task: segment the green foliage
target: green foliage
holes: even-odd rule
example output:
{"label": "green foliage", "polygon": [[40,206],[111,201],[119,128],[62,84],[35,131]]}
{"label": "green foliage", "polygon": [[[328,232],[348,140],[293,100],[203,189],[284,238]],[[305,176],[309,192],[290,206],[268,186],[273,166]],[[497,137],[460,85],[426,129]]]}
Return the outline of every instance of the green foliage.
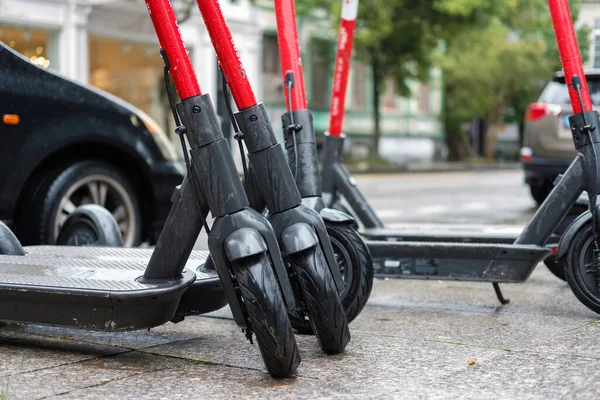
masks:
{"label": "green foliage", "polygon": [[531,86],[533,82],[541,76],[549,76],[553,68],[544,58],[547,51],[546,45],[542,40],[518,38],[500,20],[496,19],[482,29],[472,29],[466,30],[450,41],[447,52],[440,59],[446,85],[447,110],[452,118],[467,121],[476,116],[489,116],[496,121],[500,118],[505,106],[513,94]]}
{"label": "green foliage", "polygon": [[[550,16],[546,0],[363,0],[359,6],[355,47],[355,55],[372,68],[376,96],[386,76],[397,77],[400,94],[408,95],[408,79],[422,79],[433,64],[443,68],[445,92],[444,115],[447,139],[464,141],[465,135],[460,126],[475,117],[483,118],[490,124],[505,120],[522,123],[526,106],[536,98],[553,72],[561,68]],[[332,20],[332,27],[337,26],[341,5],[339,0],[297,0],[297,8],[300,14],[309,14],[318,9],[325,10]],[[577,32],[583,59],[587,59],[589,27],[583,26]],[[575,20],[579,13],[579,0],[570,0],[572,16]],[[376,137],[379,116],[376,109],[375,115]],[[440,48],[439,42],[446,44],[443,52]]]}
{"label": "green foliage", "polygon": [[[447,124],[447,135],[461,136],[460,128],[455,124],[449,128],[448,121],[468,121],[474,117],[484,118],[489,126],[502,121],[522,123],[526,106],[536,99],[553,72],[561,68],[553,30],[546,0],[513,0],[504,2],[504,7],[497,8],[494,15],[484,24],[478,24],[461,30],[451,38],[447,38],[448,51],[440,57],[440,64],[443,69],[446,88],[445,116]],[[587,38],[589,27],[581,27],[578,32],[579,41],[583,59],[587,56],[588,45]],[[572,13],[575,19],[579,9],[577,2],[572,1]]]}

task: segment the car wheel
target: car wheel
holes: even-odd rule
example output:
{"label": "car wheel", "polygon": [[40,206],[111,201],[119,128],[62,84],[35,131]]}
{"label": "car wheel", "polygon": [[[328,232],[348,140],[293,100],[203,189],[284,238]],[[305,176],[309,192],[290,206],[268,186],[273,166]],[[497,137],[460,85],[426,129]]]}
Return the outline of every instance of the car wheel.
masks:
{"label": "car wheel", "polygon": [[137,245],[141,242],[142,228],[140,205],[132,185],[125,175],[115,166],[100,160],[85,160],[55,169],[43,175],[36,185],[26,195],[17,219],[16,231],[22,242],[27,245],[42,244],[54,244],[62,225],[69,215],[79,206],[87,204],[97,204],[109,210],[117,222],[123,238],[124,246],[129,247]]}
{"label": "car wheel", "polygon": [[552,190],[553,186],[552,182],[546,181],[540,183],[531,183],[529,184],[531,196],[535,200],[538,205],[542,204]]}

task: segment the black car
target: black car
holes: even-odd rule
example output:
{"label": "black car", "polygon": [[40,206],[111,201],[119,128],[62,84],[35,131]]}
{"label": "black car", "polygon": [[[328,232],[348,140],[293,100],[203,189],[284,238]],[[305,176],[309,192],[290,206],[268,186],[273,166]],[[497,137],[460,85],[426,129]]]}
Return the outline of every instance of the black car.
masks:
{"label": "black car", "polygon": [[122,100],[92,87],[78,83],[38,66],[0,42],[0,135],[2,142],[0,149],[0,219],[13,229],[23,244],[53,244],[62,223],[76,206],[91,203],[100,204],[112,212],[120,226],[126,246],[133,246],[145,241],[155,242],[170,208],[170,197],[175,186],[181,183],[184,171],[171,144],[160,127],[144,113]]}

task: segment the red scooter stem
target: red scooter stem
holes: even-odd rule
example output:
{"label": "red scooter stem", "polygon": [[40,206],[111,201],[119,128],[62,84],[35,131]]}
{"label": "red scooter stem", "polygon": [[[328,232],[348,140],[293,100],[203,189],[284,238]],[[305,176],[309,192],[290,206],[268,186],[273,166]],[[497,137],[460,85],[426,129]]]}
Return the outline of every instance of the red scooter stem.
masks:
{"label": "red scooter stem", "polygon": [[161,48],[166,52],[169,61],[170,67],[169,71],[173,79],[179,97],[184,100],[201,94],[201,90],[190,59],[186,49],[172,8],[169,0],[146,0],[147,7],[160,43]]}
{"label": "red scooter stem", "polygon": [[291,72],[294,79],[294,85],[291,89],[291,110],[288,87],[284,85],[287,111],[302,110],[308,107],[305,91],[298,36],[294,0],[275,0],[275,8],[279,48],[284,84],[287,84],[286,75]]}
{"label": "red scooter stem", "polygon": [[334,71],[334,75],[330,108],[330,117],[328,133],[332,136],[340,137],[342,133],[343,120],[345,111],[345,99],[352,56],[352,51],[355,27],[359,0],[343,0],[342,13],[338,38],[337,51]]}
{"label": "red scooter stem", "polygon": [[[574,113],[578,113],[592,110],[592,104],[586,79],[583,69],[575,32],[569,8],[568,0],[548,0],[551,16],[559,51],[566,83],[567,83],[570,98]],[[583,106],[583,111],[577,93],[573,86],[571,86],[573,76],[578,76],[581,81],[581,94]]]}
{"label": "red scooter stem", "polygon": [[245,70],[233,42],[231,33],[224,18],[221,8],[217,0],[196,0],[201,13],[218,58],[220,64],[229,86],[234,100],[239,110],[243,110],[256,105],[257,101],[251,87]]}

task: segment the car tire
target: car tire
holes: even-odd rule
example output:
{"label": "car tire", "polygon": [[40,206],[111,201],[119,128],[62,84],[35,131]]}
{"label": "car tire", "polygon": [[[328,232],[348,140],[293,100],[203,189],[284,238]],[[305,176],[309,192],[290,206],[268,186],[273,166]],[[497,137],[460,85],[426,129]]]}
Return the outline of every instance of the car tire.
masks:
{"label": "car tire", "polygon": [[125,247],[140,245],[142,233],[141,207],[133,186],[130,181],[118,167],[100,160],[82,160],[53,169],[41,176],[22,198],[21,206],[16,218],[16,234],[24,245],[55,244],[61,224],[76,207],[86,204],[98,204],[109,210],[115,217],[122,231]]}
{"label": "car tire", "polygon": [[529,186],[531,195],[538,205],[542,204],[552,190],[553,186],[552,182],[548,181],[545,181],[541,183],[530,183]]}

